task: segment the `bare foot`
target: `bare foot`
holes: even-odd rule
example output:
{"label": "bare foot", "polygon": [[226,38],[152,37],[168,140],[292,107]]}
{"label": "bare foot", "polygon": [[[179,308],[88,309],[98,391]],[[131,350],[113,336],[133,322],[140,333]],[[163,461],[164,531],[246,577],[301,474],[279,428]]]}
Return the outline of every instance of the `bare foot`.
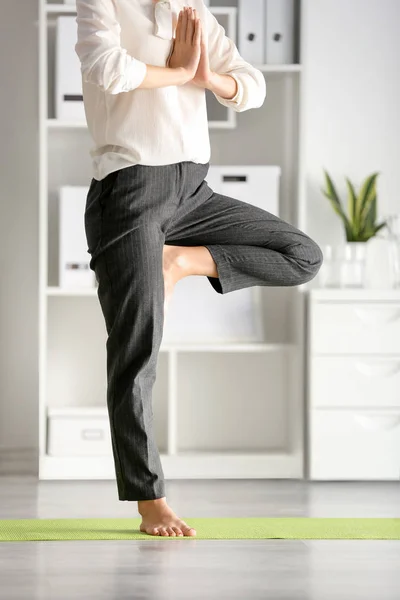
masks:
{"label": "bare foot", "polygon": [[196,530],[188,526],[183,520],[179,519],[168,505],[165,497],[156,500],[138,501],[138,511],[142,517],[142,522],[140,526],[140,531],[155,536],[196,536]]}

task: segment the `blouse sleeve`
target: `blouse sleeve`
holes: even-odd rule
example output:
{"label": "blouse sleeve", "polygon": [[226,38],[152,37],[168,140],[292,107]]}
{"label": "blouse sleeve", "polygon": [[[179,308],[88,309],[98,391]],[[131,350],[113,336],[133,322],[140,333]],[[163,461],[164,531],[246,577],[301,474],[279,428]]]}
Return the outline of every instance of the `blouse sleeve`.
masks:
{"label": "blouse sleeve", "polygon": [[261,107],[264,102],[266,95],[266,83],[263,73],[244,60],[241,56],[234,42],[225,34],[225,30],[206,5],[205,7],[206,23],[208,39],[208,46],[210,65],[211,70],[219,74],[227,74],[232,76],[236,80],[238,87],[235,97],[231,99],[224,98],[214,93],[215,96],[220,103],[225,106],[233,109],[237,112],[242,112],[249,109]]}
{"label": "blouse sleeve", "polygon": [[76,0],[77,10],[77,42],[75,46],[75,51],[80,60],[82,77],[85,82],[96,85],[105,92],[112,94],[131,91],[139,86],[145,78],[147,70],[147,64],[129,55],[126,49],[121,47],[120,36],[121,27],[116,17],[114,0]]}

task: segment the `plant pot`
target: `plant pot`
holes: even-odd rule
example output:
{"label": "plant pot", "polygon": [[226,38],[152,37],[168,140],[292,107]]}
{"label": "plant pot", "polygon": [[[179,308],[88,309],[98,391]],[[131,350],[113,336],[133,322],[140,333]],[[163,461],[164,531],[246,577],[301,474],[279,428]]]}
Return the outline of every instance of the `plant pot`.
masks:
{"label": "plant pot", "polygon": [[346,242],[342,248],[342,258],[340,272],[340,286],[344,288],[360,288],[364,287],[365,279],[366,249],[367,251],[366,242]]}

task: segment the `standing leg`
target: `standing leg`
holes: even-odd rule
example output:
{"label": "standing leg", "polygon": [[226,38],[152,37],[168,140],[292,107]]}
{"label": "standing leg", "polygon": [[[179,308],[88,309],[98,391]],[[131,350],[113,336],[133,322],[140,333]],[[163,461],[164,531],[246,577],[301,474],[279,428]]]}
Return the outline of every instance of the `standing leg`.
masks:
{"label": "standing leg", "polygon": [[119,500],[144,500],[165,497],[164,476],[154,436],[153,424],[152,391],[155,380],[158,354],[162,338],[164,289],[162,257],[164,241],[163,226],[173,208],[175,172],[165,168],[145,168],[138,165],[112,173],[101,182],[93,181],[88,195],[85,216],[85,224],[92,268],[95,272],[98,283],[98,295],[107,330],[107,399]]}
{"label": "standing leg", "polygon": [[[95,271],[98,284],[98,295],[107,330],[107,401],[119,500],[138,501],[139,511],[143,518],[141,530],[154,535],[194,535],[195,531],[178,518],[166,504],[164,476],[153,429],[152,391],[156,376],[157,359],[162,338],[164,315],[163,251],[165,238],[164,230],[177,205],[178,166],[172,164],[155,167],[136,165],[112,173],[100,182],[93,180],[87,197],[85,216],[85,226],[88,248],[91,255],[90,267]],[[157,506],[157,520],[149,508],[149,502]]]}

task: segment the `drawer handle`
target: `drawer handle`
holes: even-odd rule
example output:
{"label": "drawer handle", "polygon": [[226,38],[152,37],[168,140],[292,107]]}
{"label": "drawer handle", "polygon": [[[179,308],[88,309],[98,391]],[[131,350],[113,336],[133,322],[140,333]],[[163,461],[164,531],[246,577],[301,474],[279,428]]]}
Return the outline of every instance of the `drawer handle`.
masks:
{"label": "drawer handle", "polygon": [[394,375],[398,373],[400,369],[400,361],[386,361],[357,361],[356,365],[356,369],[362,374],[366,376],[375,377],[389,377]]}
{"label": "drawer handle", "polygon": [[400,308],[393,308],[389,307],[385,308],[380,307],[375,309],[359,308],[355,308],[353,309],[357,317],[366,324],[373,325],[385,324],[398,319],[400,316]]}
{"label": "drawer handle", "polygon": [[81,437],[86,440],[90,440],[91,441],[96,440],[100,440],[104,439],[104,431],[101,429],[83,429],[81,433]]}
{"label": "drawer handle", "polygon": [[372,431],[388,430],[395,429],[400,423],[400,415],[354,415],[354,418],[358,424],[362,426],[364,429]]}

